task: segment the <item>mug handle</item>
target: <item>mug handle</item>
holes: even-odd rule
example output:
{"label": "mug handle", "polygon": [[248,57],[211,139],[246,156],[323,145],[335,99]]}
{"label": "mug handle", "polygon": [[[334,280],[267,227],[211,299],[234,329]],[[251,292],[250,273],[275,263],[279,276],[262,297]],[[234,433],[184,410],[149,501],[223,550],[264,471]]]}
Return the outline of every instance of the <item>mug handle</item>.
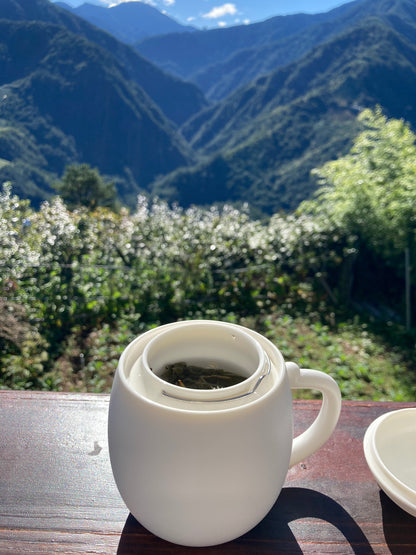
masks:
{"label": "mug handle", "polygon": [[300,369],[298,365],[290,361],[286,365],[291,390],[292,389],[316,389],[321,392],[323,396],[321,408],[317,417],[311,425],[300,435],[294,438],[289,466],[291,467],[308,457],[319,448],[327,441],[334,430],[338,421],[341,409],[341,394],[338,385],[332,377],[325,373],[320,371],[308,369]]}

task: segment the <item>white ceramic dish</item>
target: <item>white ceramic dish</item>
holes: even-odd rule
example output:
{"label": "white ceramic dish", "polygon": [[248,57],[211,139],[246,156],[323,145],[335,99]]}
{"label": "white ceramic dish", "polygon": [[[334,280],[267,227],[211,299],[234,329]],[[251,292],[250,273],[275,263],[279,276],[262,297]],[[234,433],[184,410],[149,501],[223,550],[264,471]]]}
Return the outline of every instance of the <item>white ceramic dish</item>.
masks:
{"label": "white ceramic dish", "polygon": [[380,487],[394,502],[411,515],[416,516],[416,408],[407,408],[384,414],[375,420],[367,429],[364,439],[364,451],[367,462],[374,477]]}

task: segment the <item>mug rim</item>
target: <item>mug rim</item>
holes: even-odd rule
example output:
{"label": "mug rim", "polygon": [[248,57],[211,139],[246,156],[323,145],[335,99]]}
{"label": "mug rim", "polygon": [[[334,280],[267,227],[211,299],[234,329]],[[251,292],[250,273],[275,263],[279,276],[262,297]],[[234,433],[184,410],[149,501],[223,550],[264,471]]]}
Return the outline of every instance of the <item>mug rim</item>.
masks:
{"label": "mug rim", "polygon": [[[237,329],[233,328],[233,334],[239,334],[244,340],[249,342],[256,356],[256,366],[253,371],[238,383],[230,386],[226,386],[218,389],[181,387],[162,378],[152,369],[148,359],[149,351],[153,348],[155,343],[169,337],[176,333],[181,333],[182,328],[191,327],[191,334],[198,328],[201,330],[206,330],[210,328],[224,328],[224,330],[230,330],[228,323],[213,321],[197,321],[193,320],[191,326],[174,326],[168,329],[161,331],[148,341],[143,350],[141,366],[147,379],[151,380],[161,389],[162,394],[176,399],[191,402],[221,402],[244,396],[250,394],[257,387],[256,383],[263,378],[269,373],[268,366],[269,360],[267,356],[257,340],[246,332],[244,328]],[[190,357],[184,357],[185,362]]]}
{"label": "mug rim", "polygon": [[[221,321],[197,319],[198,320],[186,320],[165,324],[149,330],[138,336],[127,345],[120,357],[116,372],[124,386],[129,392],[142,401],[162,409],[184,412],[205,413],[205,411],[195,408],[191,405],[210,405],[217,404],[216,410],[206,411],[215,413],[238,410],[258,403],[268,397],[277,389],[282,387],[287,375],[285,363],[283,356],[279,349],[270,341],[257,332],[240,325]],[[244,404],[225,407],[221,405],[221,399],[216,403],[206,402],[197,400],[193,402],[183,398],[179,399],[190,406],[181,407],[166,405],[148,397],[135,389],[131,384],[128,379],[135,364],[143,354],[146,345],[163,330],[195,324],[202,323],[210,325],[222,324],[228,327],[237,329],[248,335],[257,342],[264,351],[266,357],[270,362],[270,374],[273,374],[273,384],[262,396],[254,396],[250,402]],[[171,384],[153,375],[162,383],[175,387],[183,392],[185,388]],[[212,391],[187,388],[190,392],[202,392],[206,393]],[[245,384],[249,380],[253,380],[253,373],[247,379],[237,385]],[[236,386],[230,386],[222,389],[229,391]],[[211,390],[215,392],[220,390]]]}

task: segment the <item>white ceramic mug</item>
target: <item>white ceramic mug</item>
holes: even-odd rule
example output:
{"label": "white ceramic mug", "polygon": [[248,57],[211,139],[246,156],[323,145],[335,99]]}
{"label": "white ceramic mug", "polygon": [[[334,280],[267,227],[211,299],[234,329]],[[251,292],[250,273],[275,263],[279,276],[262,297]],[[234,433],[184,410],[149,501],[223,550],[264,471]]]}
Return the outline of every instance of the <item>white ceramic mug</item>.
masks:
{"label": "white ceramic mug", "polygon": [[[282,488],[288,469],[314,452],[329,438],[337,423],[341,406],[340,390],[330,375],[315,370],[301,369],[294,363],[285,363],[280,351],[262,335],[243,327],[223,322],[195,320],[165,325],[143,334],[130,343],[121,355],[111,393],[108,428],[110,457],[115,480],[123,500],[134,517],[151,532],[168,541],[187,546],[204,546],[220,544],[238,537],[248,531],[262,520],[274,504]],[[219,368],[229,368],[247,377],[238,384],[220,389],[189,389],[166,382],[157,375],[164,366],[178,361],[196,364],[204,363]],[[312,388],[323,392],[323,401],[319,415],[309,428],[293,440],[292,400],[291,389]]]}

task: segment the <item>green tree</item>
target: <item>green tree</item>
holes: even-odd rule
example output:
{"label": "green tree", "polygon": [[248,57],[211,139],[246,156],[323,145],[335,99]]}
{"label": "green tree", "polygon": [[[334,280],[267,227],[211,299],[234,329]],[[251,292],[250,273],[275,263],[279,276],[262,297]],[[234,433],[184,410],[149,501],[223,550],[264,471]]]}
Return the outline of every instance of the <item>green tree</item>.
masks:
{"label": "green tree", "polygon": [[55,187],[69,208],[73,209],[84,205],[88,210],[92,211],[99,206],[102,206],[114,209],[117,207],[117,194],[115,186],[113,182],[104,180],[97,169],[91,167],[84,163],[79,165],[77,164],[67,166],[61,181],[56,184]]}
{"label": "green tree", "polygon": [[383,115],[381,107],[374,110],[366,109],[358,117],[363,126],[363,130],[356,139],[349,153],[345,156],[327,163],[321,168],[314,170],[319,179],[321,186],[313,200],[302,203],[300,210],[324,216],[355,235],[376,253],[391,264],[403,265],[397,261],[405,259],[406,293],[406,325],[410,329],[410,280],[411,260],[415,255],[416,221],[416,137],[404,120],[388,119]]}

